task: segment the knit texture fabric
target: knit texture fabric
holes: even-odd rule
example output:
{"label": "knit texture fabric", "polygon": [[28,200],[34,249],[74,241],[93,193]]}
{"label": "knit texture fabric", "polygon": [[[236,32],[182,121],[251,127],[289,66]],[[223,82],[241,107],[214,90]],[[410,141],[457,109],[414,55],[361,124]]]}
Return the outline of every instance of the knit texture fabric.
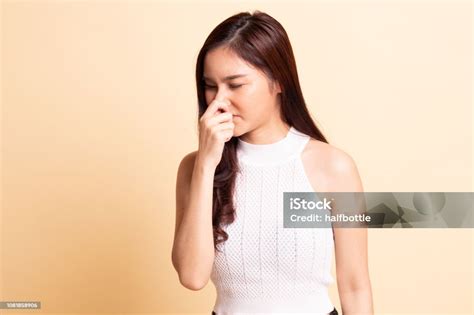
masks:
{"label": "knit texture fabric", "polygon": [[331,275],[331,266],[334,244],[332,228],[283,228],[283,192],[314,192],[305,172],[301,158],[301,153],[311,138],[291,127],[286,137],[272,144],[256,145],[239,140],[237,151],[239,170],[237,174],[233,199],[236,214],[235,221],[224,228],[230,238],[217,246],[223,252],[216,252],[211,278],[216,288],[217,296],[214,308],[217,315],[286,313],[291,314],[327,314],[335,308],[328,295],[328,286],[335,281]]}

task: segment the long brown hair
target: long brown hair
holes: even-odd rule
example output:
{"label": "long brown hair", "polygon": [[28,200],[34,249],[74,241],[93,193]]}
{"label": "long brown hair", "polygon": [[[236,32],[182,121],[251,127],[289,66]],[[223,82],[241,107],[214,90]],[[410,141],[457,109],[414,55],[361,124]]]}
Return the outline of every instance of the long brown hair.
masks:
{"label": "long brown hair", "polygon": [[[285,123],[299,131],[315,139],[329,143],[314,122],[307,109],[299,82],[296,64],[292,49],[287,33],[279,22],[266,13],[256,10],[253,14],[246,12],[242,12],[229,17],[214,28],[205,41],[197,57],[196,72],[196,79],[199,110],[199,119],[207,109],[203,79],[204,61],[207,52],[218,47],[224,47],[229,48],[240,57],[265,73],[271,82],[279,82],[281,89],[280,100],[281,116]],[[217,166],[214,177],[212,218],[214,239],[214,246],[217,251],[217,244],[227,241],[228,236],[222,227],[232,223],[235,218],[235,211],[232,197],[234,192],[235,180],[238,169],[236,151],[238,139],[234,137],[225,144],[221,160]]]}

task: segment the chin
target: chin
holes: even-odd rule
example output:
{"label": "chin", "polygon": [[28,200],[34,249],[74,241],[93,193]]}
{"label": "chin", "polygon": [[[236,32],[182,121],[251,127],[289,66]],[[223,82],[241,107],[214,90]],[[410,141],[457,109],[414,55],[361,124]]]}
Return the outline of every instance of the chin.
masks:
{"label": "chin", "polygon": [[237,126],[237,123],[234,129],[234,137],[239,137],[253,130],[253,127],[251,126],[243,126],[239,124]]}
{"label": "chin", "polygon": [[233,136],[234,137],[239,137],[245,133],[246,132],[241,130],[243,129],[235,127],[234,129]]}

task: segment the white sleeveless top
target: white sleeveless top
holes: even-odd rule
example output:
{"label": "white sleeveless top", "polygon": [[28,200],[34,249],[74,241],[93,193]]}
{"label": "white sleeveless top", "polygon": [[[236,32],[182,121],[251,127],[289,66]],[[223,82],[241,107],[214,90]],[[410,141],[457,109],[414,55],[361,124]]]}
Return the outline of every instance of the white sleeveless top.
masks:
{"label": "white sleeveless top", "polygon": [[216,288],[217,296],[214,308],[216,315],[272,313],[280,313],[296,314],[300,313],[327,314],[335,308],[328,295],[328,286],[335,281],[331,275],[331,267],[334,244],[332,228],[283,228],[283,192],[314,192],[305,172],[301,158],[301,153],[311,138],[291,127],[286,137],[272,144],[251,144],[238,139],[237,156],[240,170],[237,174],[233,198],[236,214],[234,222],[224,228],[230,238],[217,246],[222,252],[216,252],[211,278]]}

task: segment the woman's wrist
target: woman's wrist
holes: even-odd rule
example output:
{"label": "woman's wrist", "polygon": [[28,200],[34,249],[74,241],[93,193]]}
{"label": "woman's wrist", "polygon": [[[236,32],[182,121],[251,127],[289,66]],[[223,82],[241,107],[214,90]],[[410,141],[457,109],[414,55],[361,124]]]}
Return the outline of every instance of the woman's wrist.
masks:
{"label": "woman's wrist", "polygon": [[196,158],[194,166],[195,170],[197,170],[204,173],[211,173],[213,176],[216,168],[216,166],[214,166],[203,158],[198,154],[196,157]]}

